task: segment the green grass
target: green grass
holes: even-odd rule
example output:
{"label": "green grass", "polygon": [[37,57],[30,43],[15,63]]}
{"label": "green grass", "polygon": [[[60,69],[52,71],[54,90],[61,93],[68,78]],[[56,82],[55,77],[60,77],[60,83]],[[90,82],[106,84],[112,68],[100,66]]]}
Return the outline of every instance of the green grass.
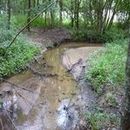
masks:
{"label": "green grass", "polygon": [[125,80],[125,65],[126,61],[127,53],[128,40],[126,39],[122,40],[117,40],[111,43],[107,43],[104,49],[101,50],[92,55],[89,60],[89,67],[86,71],[86,79],[90,81],[93,87],[96,92],[100,93],[104,85],[109,84],[113,85],[114,86],[119,86],[123,85],[123,84]]}
{"label": "green grass", "polygon": [[115,114],[109,113],[104,112],[97,109],[91,112],[87,112],[86,115],[86,119],[90,126],[88,127],[91,127],[91,130],[98,130],[107,129],[107,128],[112,126],[114,127],[118,127],[120,122],[119,116],[118,118]]}

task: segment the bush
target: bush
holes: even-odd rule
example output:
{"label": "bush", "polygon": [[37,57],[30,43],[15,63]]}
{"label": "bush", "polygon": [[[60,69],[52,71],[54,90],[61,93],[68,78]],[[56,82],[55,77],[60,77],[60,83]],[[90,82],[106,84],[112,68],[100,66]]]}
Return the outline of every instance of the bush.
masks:
{"label": "bush", "polygon": [[75,30],[75,29],[71,31],[72,36],[74,41],[87,41],[91,43],[104,43],[105,41],[105,36],[100,34],[97,32],[96,32],[92,29],[93,30],[88,29],[84,29],[83,27],[83,29]]}
{"label": "bush", "polygon": [[[34,56],[38,51],[38,48],[37,48],[30,44],[28,42],[24,37],[25,36],[21,36],[18,38],[17,39],[13,44],[7,51],[6,49],[14,35],[15,34],[14,31],[10,30],[8,30],[0,29],[0,38],[1,36],[0,43],[0,64],[1,62],[0,67],[0,77],[10,76],[10,75],[20,71],[22,69],[26,66],[27,62],[29,62]],[[5,54],[6,50],[7,52],[5,56]]]}
{"label": "bush", "polygon": [[125,34],[123,30],[119,28],[115,27],[113,27],[110,29],[105,31],[105,33],[103,35],[103,39],[108,42],[110,42],[120,39],[124,39],[125,38]]}
{"label": "bush", "polygon": [[16,28],[20,28],[24,26],[25,25],[27,20],[25,15],[16,15],[12,16],[11,20],[12,26]]}
{"label": "bush", "polygon": [[45,23],[45,19],[44,21],[43,17],[41,17],[37,18],[33,23],[32,21],[32,25],[31,23],[32,27],[45,27],[46,26]]}
{"label": "bush", "polygon": [[82,41],[80,40],[84,41],[85,40],[85,36],[86,32],[85,30],[73,30],[72,28],[71,33],[72,37],[74,41]]}
{"label": "bush", "polygon": [[104,85],[109,84],[111,84],[115,86],[121,85],[124,83],[125,77],[125,67],[127,51],[128,42],[125,38],[125,40],[118,40],[114,42],[106,44],[105,48],[97,52],[93,55],[90,57],[89,62],[89,67],[86,72],[86,78],[91,82],[93,87],[95,91],[99,93],[102,89]]}
{"label": "bush", "polygon": [[15,34],[15,32],[11,30],[10,32],[10,30],[0,29],[0,43],[7,41],[13,40],[12,39]]}
{"label": "bush", "polygon": [[119,39],[123,39],[127,36],[126,35],[125,31],[120,28],[117,28],[116,25],[115,25],[108,30],[107,30],[102,34],[100,34],[97,30],[96,32],[95,28],[90,27],[86,27],[83,25],[81,25],[81,26],[78,30],[74,29],[71,28],[71,30],[72,36],[75,41],[87,41],[92,43],[95,42],[99,43],[112,42]]}

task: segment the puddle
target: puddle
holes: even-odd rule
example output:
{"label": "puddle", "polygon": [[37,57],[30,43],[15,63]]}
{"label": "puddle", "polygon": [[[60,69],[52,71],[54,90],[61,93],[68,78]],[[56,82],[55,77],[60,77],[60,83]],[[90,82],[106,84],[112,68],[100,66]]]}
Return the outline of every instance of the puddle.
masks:
{"label": "puddle", "polygon": [[[18,129],[19,130],[70,130],[76,127],[77,123],[79,120],[78,115],[78,111],[76,107],[73,106],[78,105],[80,106],[82,102],[81,99],[80,95],[78,95],[80,90],[79,90],[77,82],[75,81],[73,77],[62,64],[62,55],[67,49],[68,51],[73,48],[72,54],[70,55],[74,56],[74,62],[77,54],[79,58],[80,52],[81,52],[87,57],[89,53],[91,53],[98,48],[96,48],[91,51],[86,53],[85,51],[80,50],[79,53],[74,51],[74,47],[75,48],[94,46],[94,44],[86,45],[88,44],[83,43],[79,44],[75,43],[70,44],[66,43],[57,48],[52,49],[45,52],[43,58],[41,58],[38,62],[38,63],[33,66],[33,69],[38,72],[39,76],[31,71],[25,71],[10,78],[8,81],[13,83],[17,85],[17,88],[15,85],[15,88],[17,91],[18,102],[17,100],[18,108],[17,116],[15,122],[15,123]],[[2,83],[0,86],[1,91],[4,91],[1,89],[6,88],[11,88],[11,86],[13,86],[8,83]],[[45,77],[41,75],[45,74],[48,74],[48,73],[52,75]],[[75,103],[77,102],[78,104]]]}

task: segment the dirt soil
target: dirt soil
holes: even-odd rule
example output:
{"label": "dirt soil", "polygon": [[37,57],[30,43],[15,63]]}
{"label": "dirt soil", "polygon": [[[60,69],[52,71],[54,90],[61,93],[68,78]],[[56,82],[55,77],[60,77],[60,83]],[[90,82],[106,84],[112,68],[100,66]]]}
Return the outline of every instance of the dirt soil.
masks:
{"label": "dirt soil", "polygon": [[50,48],[49,47],[51,48],[58,45],[63,42],[67,41],[71,39],[71,35],[69,31],[67,29],[59,28],[50,29],[38,28],[34,28],[36,29],[32,29],[31,32],[32,33],[27,33],[28,37],[29,37],[29,39],[41,47],[46,47]]}

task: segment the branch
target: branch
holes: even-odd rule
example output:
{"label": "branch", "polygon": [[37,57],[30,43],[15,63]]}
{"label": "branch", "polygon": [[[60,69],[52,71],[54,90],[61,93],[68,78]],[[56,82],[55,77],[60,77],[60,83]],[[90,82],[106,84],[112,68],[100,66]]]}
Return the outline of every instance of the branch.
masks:
{"label": "branch", "polygon": [[55,4],[56,1],[54,0],[54,2],[53,2],[45,8],[40,12],[32,19],[31,18],[30,22],[25,25],[15,36],[10,43],[8,47],[7,47],[4,55],[6,55],[8,48],[12,47],[11,46],[17,38],[29,25],[38,18],[41,14],[42,13],[48,9],[54,4]]}
{"label": "branch", "polygon": [[[3,81],[11,85],[12,88],[16,89],[17,88],[17,89],[21,89],[32,93],[34,93],[32,90],[29,89],[24,87],[22,87],[18,85],[7,80],[2,78],[0,78],[0,81]],[[37,93],[35,92],[35,93]]]}

